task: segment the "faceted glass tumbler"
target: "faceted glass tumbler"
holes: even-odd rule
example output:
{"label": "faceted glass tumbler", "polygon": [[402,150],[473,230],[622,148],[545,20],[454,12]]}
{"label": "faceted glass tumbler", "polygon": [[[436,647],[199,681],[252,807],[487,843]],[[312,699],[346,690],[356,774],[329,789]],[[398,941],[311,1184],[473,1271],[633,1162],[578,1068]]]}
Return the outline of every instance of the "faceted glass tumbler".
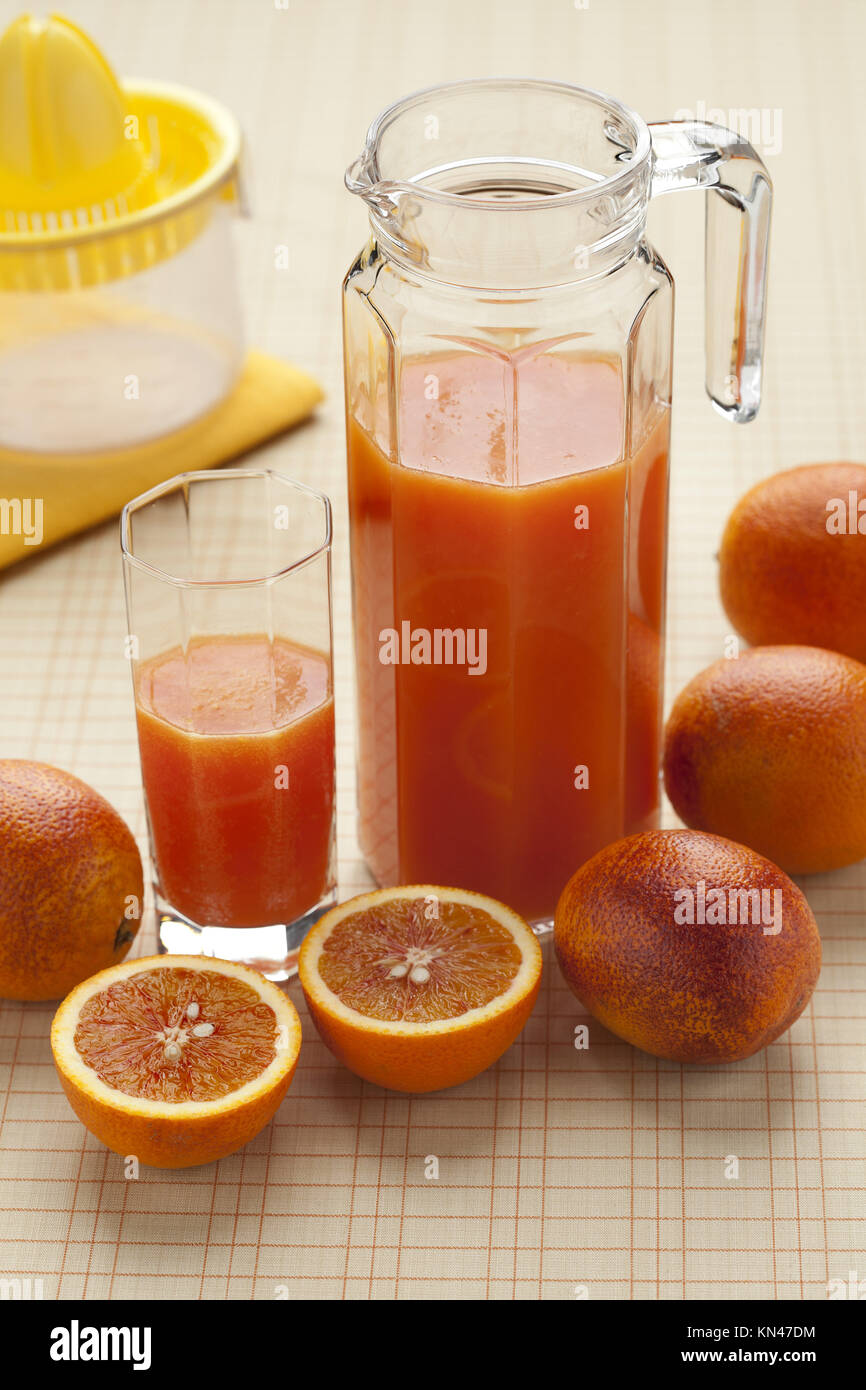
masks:
{"label": "faceted glass tumbler", "polygon": [[215,956],[253,965],[274,980],[291,976],[305,931],[335,900],[335,780],[331,578],[331,510],[328,498],[271,470],[238,469],[182,474],[132,500],[122,512],[121,535],[128,624],[127,651],[132,668],[141,765],[148,820],[161,951]]}

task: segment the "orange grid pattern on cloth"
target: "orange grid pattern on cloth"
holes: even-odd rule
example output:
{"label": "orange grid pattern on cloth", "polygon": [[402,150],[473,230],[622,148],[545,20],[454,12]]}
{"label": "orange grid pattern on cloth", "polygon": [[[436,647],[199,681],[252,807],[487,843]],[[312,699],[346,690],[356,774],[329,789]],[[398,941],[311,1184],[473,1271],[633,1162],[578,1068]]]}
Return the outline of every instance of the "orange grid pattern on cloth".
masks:
{"label": "orange grid pattern on cloth", "polygon": [[[52,1006],[0,1004],[0,1278],[41,1279],[44,1298],[453,1298],[826,1299],[829,1281],[866,1277],[866,1120],[863,1053],[866,1010],[866,865],[802,882],[822,929],[825,962],[815,997],[795,1027],[765,1052],[731,1068],[684,1068],[637,1053],[590,1020],[590,1050],[575,1051],[572,1031],[586,1016],[562,982],[548,946],[540,1001],[522,1037],[496,1067],[457,1091],[412,1098],[378,1090],[343,1070],[319,1041],[293,984],[306,1035],[295,1081],[274,1122],[247,1149],[208,1168],[168,1174],[143,1169],[137,1181],[77,1123],[57,1084],[47,1042]],[[702,199],[677,196],[652,209],[650,231],[678,281],[668,693],[720,654],[729,627],[717,601],[714,556],[725,514],[753,480],[803,461],[864,456],[866,277],[852,274],[866,230],[850,142],[827,142],[817,113],[833,109],[839,130],[853,124],[866,26],[864,6],[815,7],[810,0],[730,0],[711,44],[698,41],[711,13],[686,0],[570,6],[555,0],[503,12],[502,2],[379,0],[374,12],[330,0],[278,9],[210,0],[207,25],[193,22],[194,0],[152,0],[146,24],[107,0],[76,0],[75,20],[91,30],[117,66],[209,89],[238,112],[252,148],[254,222],[239,227],[239,270],[251,342],[305,366],[329,391],[317,421],[255,456],[330,495],[335,503],[335,620],[340,896],[370,885],[354,837],[353,702],[337,284],[363,238],[363,219],[340,187],[341,169],[360,147],[366,122],[390,98],[447,77],[523,70],[608,88],[656,120],[697,101],[783,112],[785,140],[769,162],[777,186],[765,403],[757,424],[737,430],[713,416],[702,395]],[[115,524],[36,557],[0,579],[0,756],[38,758],[70,769],[109,797],[146,847]],[[275,271],[274,246],[294,248],[288,271]],[[305,188],[316,188],[316,228],[311,227]],[[739,1179],[725,1178],[727,1156],[739,1158]],[[439,1158],[439,1179],[424,1176],[429,1155]],[[154,950],[152,928],[137,953]]]}

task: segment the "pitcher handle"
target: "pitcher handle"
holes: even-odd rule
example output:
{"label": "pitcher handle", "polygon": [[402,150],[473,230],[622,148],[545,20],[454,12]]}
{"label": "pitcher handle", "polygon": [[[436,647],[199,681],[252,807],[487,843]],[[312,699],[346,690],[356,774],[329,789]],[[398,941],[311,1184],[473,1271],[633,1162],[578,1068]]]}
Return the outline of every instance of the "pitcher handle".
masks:
{"label": "pitcher handle", "polygon": [[727,418],[741,424],[754,420],[760,405],[772,184],[766,167],[749,142],[726,128],[698,121],[674,121],[649,125],[654,154],[652,196],[688,188],[708,188],[718,195],[707,200],[705,265],[706,323],[705,329],[706,389],[714,406]]}

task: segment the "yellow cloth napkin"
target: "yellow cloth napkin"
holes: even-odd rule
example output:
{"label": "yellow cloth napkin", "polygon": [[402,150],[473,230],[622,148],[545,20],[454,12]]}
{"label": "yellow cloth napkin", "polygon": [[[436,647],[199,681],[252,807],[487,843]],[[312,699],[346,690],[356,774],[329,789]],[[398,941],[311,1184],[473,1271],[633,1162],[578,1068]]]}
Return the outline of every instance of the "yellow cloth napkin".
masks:
{"label": "yellow cloth napkin", "polygon": [[117,514],[129,499],[177,473],[218,466],[306,418],[323,396],[317,383],[298,368],[257,352],[250,352],[232,394],[207,415],[176,432],[130,449],[87,455],[38,454],[0,449],[0,569],[44,551],[48,546]]}

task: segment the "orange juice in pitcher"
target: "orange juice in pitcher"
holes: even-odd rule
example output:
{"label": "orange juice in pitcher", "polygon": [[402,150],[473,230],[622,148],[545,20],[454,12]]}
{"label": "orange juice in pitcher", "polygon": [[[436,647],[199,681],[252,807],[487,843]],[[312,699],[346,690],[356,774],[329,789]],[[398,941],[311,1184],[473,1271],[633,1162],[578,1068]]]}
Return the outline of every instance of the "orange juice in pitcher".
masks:
{"label": "orange juice in pitcher", "polygon": [[369,204],[372,238],[346,277],[344,302],[349,491],[358,697],[360,837],[365,856],[379,882],[446,883],[499,897],[534,922],[547,921],[570,874],[605,843],[658,822],[673,291],[670,274],[644,237],[650,192],[714,185],[723,195],[708,204],[708,390],[718,409],[736,421],[752,419],[758,407],[770,185],[752,148],[730,132],[695,122],[650,127],[620,104],[593,92],[554,83],[492,80],[432,89],[383,112],[346,181]]}

